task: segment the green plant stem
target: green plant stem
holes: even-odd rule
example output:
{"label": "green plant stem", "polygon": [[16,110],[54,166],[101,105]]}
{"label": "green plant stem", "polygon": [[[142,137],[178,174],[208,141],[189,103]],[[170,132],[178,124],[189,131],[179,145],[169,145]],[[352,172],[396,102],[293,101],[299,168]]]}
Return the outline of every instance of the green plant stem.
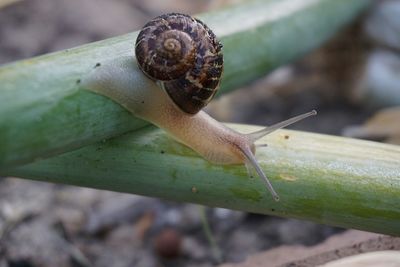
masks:
{"label": "green plant stem", "polygon": [[204,233],[209,243],[211,250],[213,256],[217,263],[221,263],[223,262],[223,258],[222,253],[215,239],[211,229],[209,221],[207,217],[206,208],[205,206],[198,206],[199,211]]}
{"label": "green plant stem", "polygon": [[[223,166],[213,165],[201,158],[190,149],[174,141],[161,130],[153,127],[146,127],[132,133],[107,141],[98,143],[52,158],[4,172],[0,174],[52,182],[124,192],[173,200],[246,211],[250,212],[311,220],[320,223],[393,235],[400,235],[400,147],[372,142],[339,137],[284,130],[278,131],[262,139],[259,143],[267,143],[268,147],[259,148],[256,155],[264,171],[281,197],[281,202],[275,202],[259,178],[249,178],[245,166],[237,165]],[[234,125],[234,129],[243,132],[255,131],[255,127]]]}
{"label": "green plant stem", "polygon": [[[6,65],[0,68],[0,169],[30,162],[68,151],[142,127],[147,123],[132,116],[117,104],[104,97],[88,92],[81,87],[80,81],[96,66],[110,60],[117,62],[123,57],[131,56],[134,61],[133,48],[137,32],[82,46]],[[254,0],[226,9],[199,16],[214,30],[224,45],[225,71],[220,92],[227,92],[259,77],[277,67],[303,55],[323,43],[369,4],[369,0]],[[143,84],[144,75],[138,75],[137,88]]]}

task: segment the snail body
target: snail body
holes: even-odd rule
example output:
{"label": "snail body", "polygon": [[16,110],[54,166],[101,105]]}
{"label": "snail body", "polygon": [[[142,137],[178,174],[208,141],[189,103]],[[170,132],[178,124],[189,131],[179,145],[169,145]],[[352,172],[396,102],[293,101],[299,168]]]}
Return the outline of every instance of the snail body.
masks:
{"label": "snail body", "polygon": [[[222,46],[208,27],[203,23],[187,15],[173,13],[158,17],[146,24],[138,36],[135,48],[137,62],[127,57],[104,64],[95,69],[82,80],[82,85],[87,89],[110,98],[124,107],[136,116],[148,121],[163,129],[176,140],[188,146],[210,162],[216,164],[244,164],[248,167],[253,167],[267,187],[276,201],[280,199],[268,179],[257,162],[255,155],[256,146],[255,141],[277,129],[281,128],[317,113],[312,111],[249,134],[241,134],[220,123],[201,110],[210,101],[217,91],[222,72]],[[141,69],[149,79],[138,79],[137,75],[143,75],[136,69]],[[137,82],[143,80],[143,85]]]}
{"label": "snail body", "polygon": [[234,147],[230,146],[226,146],[226,140],[232,140],[238,137],[236,132],[215,120],[206,113],[201,111],[193,115],[180,111],[171,100],[166,92],[160,89],[158,85],[149,79],[143,80],[144,84],[137,84],[137,68],[131,58],[126,57],[119,60],[118,63],[114,62],[107,64],[103,64],[97,68],[88,76],[84,79],[82,83],[87,89],[110,98],[124,107],[136,116],[152,123],[160,128],[164,129],[168,134],[178,141],[190,147],[212,163],[219,164],[238,164],[243,163],[242,157],[237,153],[231,152]]}

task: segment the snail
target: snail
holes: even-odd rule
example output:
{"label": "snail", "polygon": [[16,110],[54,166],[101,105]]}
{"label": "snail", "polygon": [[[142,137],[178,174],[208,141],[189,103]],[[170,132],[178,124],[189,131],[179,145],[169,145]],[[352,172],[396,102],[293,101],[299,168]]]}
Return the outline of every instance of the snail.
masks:
{"label": "snail", "polygon": [[[245,164],[248,170],[250,165],[262,179],[275,200],[279,201],[279,197],[256,160],[255,155],[256,146],[255,141],[276,130],[315,114],[314,110],[250,134],[241,134],[216,121],[201,109],[208,104],[217,91],[221,79],[223,68],[222,46],[214,34],[203,22],[190,16],[176,13],[172,13],[159,16],[147,23],[140,32],[137,38],[135,47],[136,63],[133,57],[124,57],[98,66],[82,80],[82,84],[86,89],[110,98],[127,109],[136,116],[150,122],[163,129],[176,140],[191,148],[210,162],[216,164]],[[143,74],[150,79],[140,79],[135,76]],[[143,72],[134,71],[138,68]],[[143,85],[137,82],[143,80]]]}

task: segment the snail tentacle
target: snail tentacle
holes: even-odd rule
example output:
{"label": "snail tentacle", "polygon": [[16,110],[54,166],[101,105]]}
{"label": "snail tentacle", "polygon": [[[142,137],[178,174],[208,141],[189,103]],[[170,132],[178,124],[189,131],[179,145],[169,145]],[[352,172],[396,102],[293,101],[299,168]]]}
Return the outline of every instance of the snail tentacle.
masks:
{"label": "snail tentacle", "polygon": [[288,126],[306,118],[317,114],[317,110],[312,110],[312,111],[296,116],[281,122],[275,124],[270,126],[265,127],[265,128],[255,132],[248,134],[247,135],[251,141],[252,140],[254,142],[271,133],[277,130]]}
{"label": "snail tentacle", "polygon": [[274,189],[270,181],[265,174],[261,168],[254,155],[249,146],[245,146],[240,148],[243,154],[246,158],[246,163],[244,163],[248,166],[249,165],[255,169],[253,170],[255,170],[270,192],[275,201],[279,201],[279,196]]}

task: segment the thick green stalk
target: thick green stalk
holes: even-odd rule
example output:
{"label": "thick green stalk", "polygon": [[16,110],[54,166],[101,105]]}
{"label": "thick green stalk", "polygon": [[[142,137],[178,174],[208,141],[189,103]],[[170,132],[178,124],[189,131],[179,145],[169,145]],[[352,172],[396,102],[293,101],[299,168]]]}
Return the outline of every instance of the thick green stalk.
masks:
{"label": "thick green stalk", "polygon": [[[0,68],[0,169],[29,162],[67,151],[142,127],[147,123],[133,117],[118,105],[106,98],[83,90],[79,82],[97,65],[111,60],[117,62],[121,57],[131,56],[134,61],[133,47],[137,32],[59,52],[6,65]],[[245,2],[238,6],[200,16],[216,33],[224,45],[225,65],[225,73],[223,78],[221,92],[227,91],[249,82],[275,68],[302,55],[321,44],[369,4],[368,0],[257,0]],[[138,76],[137,88],[143,84],[144,76]]]}
{"label": "thick green stalk", "polygon": [[[153,127],[146,127],[132,133],[107,141],[94,144],[66,154],[11,170],[3,174],[45,181],[124,192],[156,197],[177,201],[190,202],[245,211],[311,220],[315,222],[400,236],[400,147],[396,146],[352,139],[284,130],[278,131],[264,138],[260,143],[267,143],[268,147],[258,149],[256,157],[281,198],[280,202],[275,202],[259,177],[249,178],[245,166],[219,166],[210,164],[190,149],[174,141],[161,130]],[[254,127],[237,125],[233,127],[242,132],[254,131]]]}

